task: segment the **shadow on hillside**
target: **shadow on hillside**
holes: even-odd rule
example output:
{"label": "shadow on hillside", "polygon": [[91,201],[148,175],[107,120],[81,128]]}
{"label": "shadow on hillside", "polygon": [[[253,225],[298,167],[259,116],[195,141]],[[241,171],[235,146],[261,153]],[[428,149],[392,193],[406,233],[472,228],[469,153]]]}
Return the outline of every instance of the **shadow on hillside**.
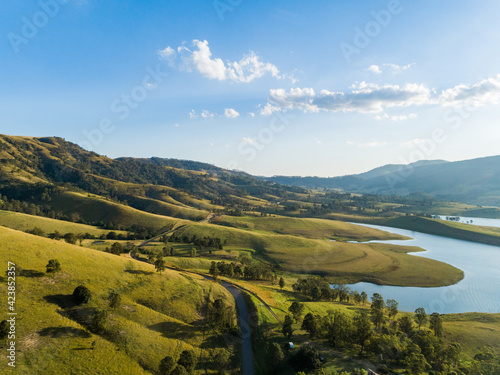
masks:
{"label": "shadow on hillside", "polygon": [[54,295],[48,295],[44,297],[43,297],[46,301],[50,303],[55,304],[61,308],[64,309],[75,306],[75,304],[73,301],[72,295],[69,295],[58,294]]}
{"label": "shadow on hillside", "polygon": [[88,338],[92,335],[85,330],[72,327],[48,327],[38,332],[40,336],[47,336],[52,338],[69,337],[79,337]]}
{"label": "shadow on hillside", "polygon": [[146,275],[151,275],[154,273],[150,271],[138,270],[126,270],[123,272],[131,273],[129,274]]}
{"label": "shadow on hillside", "polygon": [[42,272],[36,270],[22,269],[19,276],[31,278],[37,278],[45,276],[46,274]]}
{"label": "shadow on hillside", "polygon": [[233,345],[237,346],[241,344],[241,337],[234,332],[227,332],[222,334],[217,334],[210,336],[206,337],[202,344],[200,346],[201,349],[211,349],[219,347],[225,347]]}
{"label": "shadow on hillside", "polygon": [[180,323],[174,322],[163,322],[161,323],[155,324],[147,327],[150,329],[161,333],[164,337],[173,338],[184,340],[194,338],[196,334],[192,327]]}

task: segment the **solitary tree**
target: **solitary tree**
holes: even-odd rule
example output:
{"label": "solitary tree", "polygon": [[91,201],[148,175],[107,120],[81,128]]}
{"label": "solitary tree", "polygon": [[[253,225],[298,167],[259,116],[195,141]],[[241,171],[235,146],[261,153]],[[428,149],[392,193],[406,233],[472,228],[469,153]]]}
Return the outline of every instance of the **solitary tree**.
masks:
{"label": "solitary tree", "polygon": [[436,337],[442,337],[443,331],[442,320],[440,314],[436,312],[435,312],[431,314],[430,319],[430,328],[433,330]]}
{"label": "solitary tree", "polygon": [[388,299],[386,302],[386,304],[388,312],[389,317],[391,318],[395,317],[398,313],[398,303],[396,300],[392,299]]}
{"label": "solitary tree", "polygon": [[193,350],[184,350],[181,354],[179,359],[177,363],[185,368],[188,372],[192,372],[194,369],[196,365],[196,358],[195,354]]}
{"label": "solitary tree", "polygon": [[298,322],[300,319],[304,311],[304,306],[302,303],[295,301],[294,301],[288,310],[293,316],[296,322]]}
{"label": "solitary tree", "polygon": [[426,324],[428,319],[425,309],[422,307],[420,307],[415,310],[415,320],[419,327],[420,330],[421,326]]}
{"label": "solitary tree", "polygon": [[293,326],[293,320],[291,316],[286,314],[283,325],[282,330],[283,335],[289,339],[290,339],[293,334],[293,329],[292,324]]}
{"label": "solitary tree", "polygon": [[115,309],[119,307],[121,303],[121,297],[118,293],[114,292],[112,292],[109,296],[109,307],[114,310]]}
{"label": "solitary tree", "polygon": [[73,233],[66,233],[64,236],[64,240],[68,243],[72,244],[76,244],[77,238],[75,234]]}
{"label": "solitary tree", "polygon": [[360,295],[361,297],[361,302],[364,304],[366,304],[368,299],[367,293],[364,291],[362,291]]}
{"label": "solitary tree", "polygon": [[85,238],[85,235],[81,233],[78,233],[76,236],[77,240],[79,241],[79,245],[82,246],[82,243]]}
{"label": "solitary tree", "polygon": [[280,276],[279,285],[280,289],[283,289],[285,286],[285,281],[282,276],[281,278]]}
{"label": "solitary tree", "polygon": [[301,329],[306,330],[309,334],[311,338],[313,338],[317,335],[318,331],[318,326],[317,317],[312,314],[313,313],[308,313],[304,318],[302,324]]}
{"label": "solitary tree", "polygon": [[160,273],[161,276],[162,271],[164,271],[166,267],[165,262],[162,255],[160,254],[159,254],[156,259],[154,265],[155,263],[155,267],[156,271]]}
{"label": "solitary tree", "polygon": [[312,289],[312,296],[315,301],[319,301],[320,300],[322,295],[321,290],[318,286],[317,286]]}
{"label": "solitary tree", "polygon": [[413,329],[413,324],[412,319],[407,315],[405,315],[399,318],[399,327],[400,331],[406,334],[409,334]]}
{"label": "solitary tree", "polygon": [[313,346],[309,344],[304,344],[293,358],[292,360],[294,367],[298,370],[313,370],[317,369],[321,367],[320,355],[318,349]]}
{"label": "solitary tree", "polygon": [[108,311],[104,310],[100,310],[102,311],[97,311],[93,317],[91,325],[91,331],[97,334],[101,334],[105,332],[106,331],[106,327],[108,320],[109,315]]}
{"label": "solitary tree", "polygon": [[60,263],[58,259],[51,259],[46,266],[46,272],[53,275],[53,277],[56,273],[61,271],[61,268]]}
{"label": "solitary tree", "polygon": [[159,367],[159,374],[162,375],[169,375],[175,367],[175,363],[174,359],[170,356],[165,356],[161,361]]}
{"label": "solitary tree", "polygon": [[82,285],[81,285],[76,288],[75,289],[72,295],[73,301],[78,305],[85,303],[86,303],[90,300],[91,296],[91,294],[90,290],[86,287]]}
{"label": "solitary tree", "polygon": [[0,322],[0,340],[4,340],[8,335],[10,330],[10,326],[6,319]]}
{"label": "solitary tree", "polygon": [[372,297],[371,313],[371,317],[374,324],[378,327],[384,322],[384,310],[385,304],[383,299],[381,295],[377,293],[374,293]]}
{"label": "solitary tree", "polygon": [[279,368],[283,362],[284,358],[284,354],[281,347],[278,343],[272,343],[268,348],[267,358],[270,365],[274,368]]}

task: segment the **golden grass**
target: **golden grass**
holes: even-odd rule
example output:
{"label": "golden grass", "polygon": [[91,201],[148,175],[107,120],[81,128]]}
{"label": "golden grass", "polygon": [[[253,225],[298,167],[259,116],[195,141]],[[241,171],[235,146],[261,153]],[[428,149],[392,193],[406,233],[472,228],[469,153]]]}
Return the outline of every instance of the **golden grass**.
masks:
{"label": "golden grass", "polygon": [[[222,297],[232,304],[234,300],[224,288],[210,281],[173,271],[167,270],[160,276],[151,265],[89,249],[59,242],[0,227],[0,263],[6,265],[8,260],[23,268],[25,276],[17,277],[17,295],[16,306],[19,318],[17,342],[21,350],[18,354],[18,366],[15,373],[86,374],[146,374],[145,368],[155,372],[160,359],[167,355],[178,356],[181,349],[200,346],[203,340],[201,328],[198,324],[201,308],[207,298]],[[57,301],[66,300],[76,286],[85,284],[94,293],[88,308],[104,309],[107,305],[106,297],[112,289],[122,295],[123,305],[110,315],[110,329],[118,335],[120,343],[108,341],[97,335],[88,333],[84,327],[65,316]],[[55,258],[61,262],[62,271],[54,277],[44,275],[47,260]],[[0,293],[6,296],[6,282],[0,284]],[[7,305],[3,304],[1,308],[3,316]]]}
{"label": "golden grass", "polygon": [[[13,229],[23,231],[30,230],[37,227],[43,230],[46,234],[54,232],[56,230],[63,234],[71,232],[76,234],[81,233],[83,234],[88,233],[95,236],[99,236],[103,234],[108,234],[110,230],[101,229],[94,226],[70,222],[66,221],[31,215],[16,212],[0,210],[0,226],[4,226]],[[126,234],[126,232],[120,231],[115,231],[117,234],[120,233]]]}

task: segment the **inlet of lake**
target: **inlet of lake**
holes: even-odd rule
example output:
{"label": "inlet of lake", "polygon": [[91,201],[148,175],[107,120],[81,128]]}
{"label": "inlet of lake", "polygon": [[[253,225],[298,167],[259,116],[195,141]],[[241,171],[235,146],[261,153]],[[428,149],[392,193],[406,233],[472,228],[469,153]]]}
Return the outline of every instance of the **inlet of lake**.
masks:
{"label": "inlet of lake", "polygon": [[410,237],[413,240],[371,241],[377,242],[419,247],[427,251],[423,252],[411,253],[411,256],[421,256],[447,263],[464,271],[464,279],[456,284],[450,286],[430,288],[412,287],[382,286],[364,282],[348,285],[350,289],[360,292],[365,291],[370,298],[374,292],[382,295],[384,300],[391,299],[398,301],[400,311],[413,311],[419,307],[424,307],[426,312],[451,313],[476,312],[500,313],[500,247],[438,236],[403,229],[365,224],[356,224]]}

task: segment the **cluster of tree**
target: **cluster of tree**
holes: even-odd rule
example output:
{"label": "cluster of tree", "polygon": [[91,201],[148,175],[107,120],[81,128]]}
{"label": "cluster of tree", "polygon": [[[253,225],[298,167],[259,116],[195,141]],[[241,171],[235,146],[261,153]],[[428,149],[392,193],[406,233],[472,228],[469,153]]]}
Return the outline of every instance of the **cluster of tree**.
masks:
{"label": "cluster of tree", "polygon": [[[389,366],[407,368],[409,373],[417,375],[429,370],[447,373],[464,365],[459,361],[460,345],[455,343],[447,345],[442,341],[443,329],[441,316],[437,313],[428,316],[423,308],[418,308],[413,316],[399,314],[397,301],[391,300],[384,301],[380,295],[375,293],[372,298],[372,302],[370,314],[362,312],[352,316],[339,310],[331,311],[325,316],[310,313],[306,314],[301,323],[301,329],[307,331],[311,339],[320,338],[326,339],[334,348],[350,350],[355,350],[367,357],[376,357],[382,364],[380,371],[385,374]],[[300,303],[294,302],[289,309],[293,316],[286,316],[282,328],[283,334],[288,338],[293,335],[293,324],[294,320],[300,323],[300,318],[303,312],[303,308]]]}
{"label": "cluster of tree", "polygon": [[215,277],[220,276],[235,277],[239,278],[242,277],[251,280],[262,280],[273,281],[277,279],[277,277],[272,267],[261,262],[246,262],[246,264],[241,264],[233,262],[229,262],[227,263],[223,261],[219,262],[212,261],[209,273]]}
{"label": "cluster of tree", "polygon": [[233,306],[228,305],[223,299],[219,298],[208,304],[207,308],[206,321],[208,326],[212,329],[219,334],[233,330],[235,327],[235,312]]}
{"label": "cluster of tree", "polygon": [[111,246],[112,247],[106,247],[105,251],[116,255],[119,255],[123,253],[128,253],[132,251],[136,250],[136,246],[132,243],[128,242],[124,245],[118,242],[114,242]]}
{"label": "cluster of tree", "polygon": [[197,362],[196,356],[193,350],[184,350],[180,355],[179,359],[176,362],[171,356],[167,356],[162,359],[159,366],[159,375],[186,375],[193,372],[196,366]]}
{"label": "cluster of tree", "polygon": [[322,300],[329,301],[350,302],[354,302],[359,304],[367,302],[367,295],[365,292],[359,293],[356,291],[351,291],[349,288],[342,284],[335,284],[333,285],[329,284],[327,280],[317,277],[310,277],[297,280],[297,282],[292,285],[292,289],[296,292],[303,294],[312,298],[313,300],[318,301]]}
{"label": "cluster of tree", "polygon": [[175,235],[170,236],[164,236],[164,242],[166,243],[170,242],[192,244],[196,246],[201,250],[206,248],[207,249],[212,249],[223,250],[223,245],[221,239],[217,237],[212,237],[208,236],[202,237],[198,237],[194,235],[190,237],[186,235],[179,236]]}
{"label": "cluster of tree", "polygon": [[106,234],[104,233],[99,236],[96,236],[87,232],[85,233],[74,233],[70,232],[65,234],[63,234],[56,230],[50,233],[47,233],[39,227],[35,227],[31,229],[25,231],[27,233],[52,239],[59,240],[63,239],[69,243],[74,244],[78,241],[81,244],[84,239],[116,240],[132,240],[137,239],[137,235],[129,232],[126,234],[118,233],[111,231]]}

